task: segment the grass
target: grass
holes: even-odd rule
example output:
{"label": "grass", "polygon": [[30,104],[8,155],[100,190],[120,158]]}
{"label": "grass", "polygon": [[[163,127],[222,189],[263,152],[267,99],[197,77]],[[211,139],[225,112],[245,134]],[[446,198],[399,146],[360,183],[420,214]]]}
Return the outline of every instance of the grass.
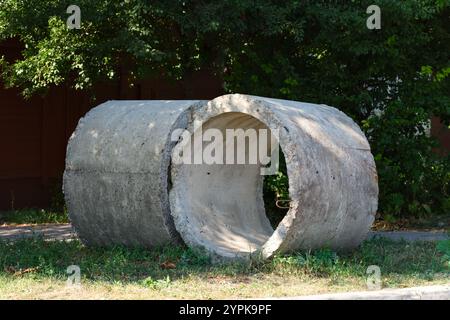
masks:
{"label": "grass", "polygon": [[56,223],[68,223],[69,221],[68,216],[66,211],[62,212],[57,212],[52,210],[38,209],[23,209],[21,210],[13,210],[4,212],[0,212],[0,225],[4,224],[5,225],[35,224]]}
{"label": "grass", "polygon": [[[38,238],[21,240],[16,242],[0,242],[0,298],[7,299],[39,298],[78,299],[104,298],[109,299],[164,299],[168,298],[217,299],[286,296],[357,290],[366,290],[367,266],[378,265],[381,269],[383,287],[407,287],[420,285],[448,283],[450,272],[450,242],[446,241],[437,244],[421,242],[416,243],[394,242],[380,239],[367,241],[356,251],[346,254],[339,254],[327,249],[311,252],[299,252],[294,254],[278,256],[268,261],[253,261],[219,265],[212,264],[206,255],[184,247],[163,247],[151,250],[139,248],[130,249],[119,246],[108,248],[87,248],[77,240],[68,242],[56,241],[46,241]],[[66,286],[68,265],[79,265],[81,272],[81,287]]]}

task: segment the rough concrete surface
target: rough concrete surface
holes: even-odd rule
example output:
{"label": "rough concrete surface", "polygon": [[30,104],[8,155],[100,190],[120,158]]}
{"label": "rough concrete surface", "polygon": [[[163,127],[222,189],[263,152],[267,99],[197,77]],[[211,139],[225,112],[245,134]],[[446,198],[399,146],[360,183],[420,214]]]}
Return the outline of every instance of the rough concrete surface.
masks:
{"label": "rough concrete surface", "polygon": [[109,101],[91,110],[85,117],[80,120],[76,130],[69,140],[64,177],[64,193],[71,221],[81,240],[88,244],[97,245],[123,244],[132,246],[137,245],[150,247],[179,241],[179,237],[174,228],[170,212],[167,193],[169,179],[168,174],[172,144],[169,138],[174,127],[184,127],[190,114],[185,111],[201,101]]}
{"label": "rough concrete surface", "polygon": [[273,131],[279,130],[279,141],[285,157],[289,179],[290,211],[274,231],[270,225],[263,209],[262,178],[256,166],[227,165],[183,164],[172,165],[171,179],[173,187],[170,191],[170,203],[176,229],[188,245],[203,248],[217,256],[226,258],[247,257],[252,253],[259,254],[266,258],[277,252],[286,252],[298,249],[313,249],[326,246],[336,249],[350,249],[356,247],[366,236],[373,222],[377,207],[378,191],[376,167],[367,140],[358,126],[348,117],[337,109],[328,106],[236,94],[219,97],[193,111],[188,129],[193,135],[201,123],[206,128],[213,127],[222,130],[226,128],[257,128],[266,127]]}
{"label": "rough concrete surface", "polygon": [[[69,142],[64,177],[64,190],[71,220],[80,238],[88,244],[101,245],[116,244],[152,246],[180,241],[179,235],[190,246],[204,248],[215,256],[226,258],[245,257],[255,253],[270,258],[275,252],[286,252],[298,249],[311,249],[328,246],[334,249],[352,249],[365,239],[373,221],[377,206],[378,190],[376,168],[367,140],[358,126],[341,111],[328,106],[234,94],[219,97],[207,103],[200,101],[110,101],[92,110],[82,119]],[[223,130],[230,128],[266,128],[279,132],[279,141],[286,160],[289,179],[290,211],[274,231],[265,214],[262,193],[262,180],[259,165],[243,165],[171,164],[172,149],[177,145],[169,140],[175,128],[186,128],[193,134],[199,123],[208,128]]]}

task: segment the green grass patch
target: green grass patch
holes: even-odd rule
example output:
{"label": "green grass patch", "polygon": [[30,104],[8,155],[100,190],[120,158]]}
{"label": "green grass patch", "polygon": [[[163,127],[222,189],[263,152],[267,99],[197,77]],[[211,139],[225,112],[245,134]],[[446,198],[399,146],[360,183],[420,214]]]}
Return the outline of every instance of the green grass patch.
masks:
{"label": "green grass patch", "polygon": [[23,209],[21,210],[13,210],[0,213],[0,224],[34,224],[57,223],[68,223],[69,221],[68,216],[66,211],[58,212],[52,210],[38,209]]}
{"label": "green grass patch", "polygon": [[444,241],[440,241],[437,245],[437,249],[442,255],[442,262],[448,266],[450,269],[450,240],[442,240]]}

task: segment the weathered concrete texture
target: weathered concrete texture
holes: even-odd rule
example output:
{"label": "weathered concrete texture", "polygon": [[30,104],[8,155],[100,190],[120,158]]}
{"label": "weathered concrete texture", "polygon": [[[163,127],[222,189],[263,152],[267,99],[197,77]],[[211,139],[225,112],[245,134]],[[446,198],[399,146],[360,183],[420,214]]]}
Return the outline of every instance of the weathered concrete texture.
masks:
{"label": "weathered concrete texture", "polygon": [[183,128],[189,120],[189,108],[204,103],[199,101],[109,101],[93,109],[81,120],[68,145],[64,181],[64,192],[71,221],[80,238],[88,244],[97,245],[123,244],[128,245],[140,245],[149,247],[179,241],[179,236],[174,228],[168,201],[168,192],[170,156],[173,144],[170,140],[171,131],[177,128]]}
{"label": "weathered concrete texture", "polygon": [[[376,169],[367,140],[357,125],[339,110],[327,106],[241,95],[225,95],[207,103],[200,101],[112,101],[95,108],[82,119],[69,142],[64,179],[64,190],[71,220],[80,238],[88,244],[98,245],[121,244],[151,246],[180,241],[180,236],[190,246],[201,247],[220,257],[232,258],[260,254],[264,257],[271,257],[274,253],[329,246],[335,249],[349,249],[358,245],[366,236],[376,213],[378,191]],[[174,144],[170,137],[176,128],[187,128],[192,134],[200,122],[205,128],[228,129],[267,128],[280,133],[280,143],[287,163],[291,208],[282,222],[273,230],[265,214],[262,193],[262,178],[259,165],[244,165],[170,164]]]}
{"label": "weathered concrete texture", "polygon": [[204,127],[227,128],[257,128],[266,127],[272,130],[279,130],[280,144],[285,156],[289,179],[290,209],[275,231],[270,225],[264,213],[262,195],[262,177],[255,165],[201,165],[173,164],[171,171],[173,187],[170,192],[171,211],[177,230],[188,245],[203,248],[217,256],[226,258],[247,257],[251,254],[260,254],[264,257],[269,257],[278,252],[286,252],[298,249],[311,249],[328,246],[334,249],[352,249],[365,239],[373,222],[377,207],[378,191],[376,167],[367,140],[358,126],[346,115],[334,107],[236,94],[219,97],[202,106],[194,108],[188,129],[192,134],[202,122]]}

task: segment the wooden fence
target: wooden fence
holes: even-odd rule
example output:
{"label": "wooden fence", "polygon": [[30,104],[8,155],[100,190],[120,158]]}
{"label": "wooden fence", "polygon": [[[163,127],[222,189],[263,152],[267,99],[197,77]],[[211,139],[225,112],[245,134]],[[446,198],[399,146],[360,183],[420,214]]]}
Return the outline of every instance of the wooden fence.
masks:
{"label": "wooden fence", "polygon": [[[80,118],[93,107],[107,100],[122,99],[211,99],[223,93],[221,80],[206,71],[199,71],[187,76],[183,81],[171,82],[160,79],[152,79],[143,81],[131,88],[123,81],[97,85],[92,92],[83,92],[70,89],[66,86],[51,88],[45,96],[36,96],[28,100],[24,100],[17,89],[6,89],[0,81],[0,210],[7,210],[28,207],[46,207],[50,204],[52,196],[58,192],[64,167],[66,147],[68,139],[73,132]],[[20,46],[15,42],[0,43],[0,55],[5,54],[11,59],[20,55]],[[94,92],[96,100],[91,100]]]}

